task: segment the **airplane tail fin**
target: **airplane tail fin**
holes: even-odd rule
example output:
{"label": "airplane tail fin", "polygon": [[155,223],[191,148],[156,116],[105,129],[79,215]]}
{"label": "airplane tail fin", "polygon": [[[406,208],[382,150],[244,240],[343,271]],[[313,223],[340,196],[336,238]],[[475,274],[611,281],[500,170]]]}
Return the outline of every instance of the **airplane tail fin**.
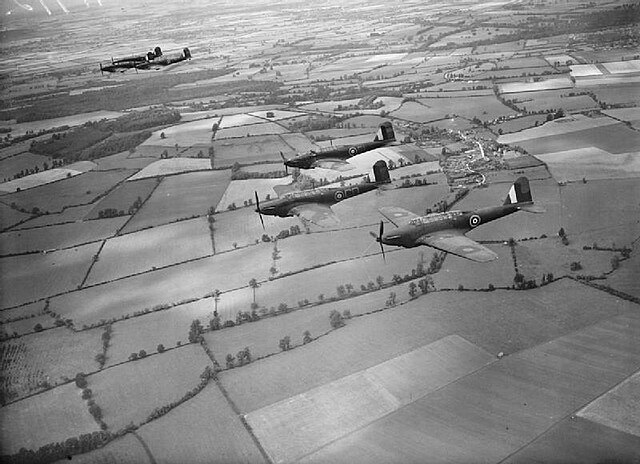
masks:
{"label": "airplane tail fin", "polygon": [[380,125],[379,129],[376,134],[374,141],[387,141],[387,140],[391,141],[395,140],[395,134],[393,128],[392,123],[387,121]]}
{"label": "airplane tail fin", "polygon": [[391,182],[391,180],[386,162],[381,159],[374,164],[373,169],[375,180],[376,183],[381,184],[387,184]]}
{"label": "airplane tail fin", "polygon": [[191,53],[189,49],[190,48],[185,47],[183,50],[184,58],[186,59],[190,59],[191,57]]}
{"label": "airplane tail fin", "polygon": [[518,205],[522,210],[534,213],[541,213],[545,211],[542,207],[533,204],[533,200],[528,179],[525,177],[519,177],[511,187],[507,196],[503,204],[505,205],[514,204]]}

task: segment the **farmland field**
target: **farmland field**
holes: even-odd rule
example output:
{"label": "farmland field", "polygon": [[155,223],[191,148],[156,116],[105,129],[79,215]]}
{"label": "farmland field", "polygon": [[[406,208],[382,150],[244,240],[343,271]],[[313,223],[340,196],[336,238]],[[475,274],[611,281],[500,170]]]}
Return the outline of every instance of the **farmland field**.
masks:
{"label": "farmland field", "polygon": [[123,184],[112,191],[98,202],[84,219],[95,219],[99,217],[99,212],[108,209],[114,209],[118,211],[122,211],[126,214],[129,213],[129,209],[139,197],[143,203],[149,197],[157,185],[159,180],[150,178],[138,181],[130,181]]}
{"label": "farmland field", "polygon": [[138,439],[132,434],[127,434],[122,437],[115,440],[107,444],[103,447],[81,455],[75,455],[72,457],[74,464],[152,464],[146,451]]}
{"label": "farmland field", "polygon": [[443,118],[446,112],[415,102],[410,101],[404,103],[400,108],[392,112],[391,115],[396,118],[414,122],[423,123],[432,121]]}
{"label": "farmland field", "polygon": [[589,146],[581,148],[576,148],[553,152],[549,152],[536,156],[546,164],[553,175],[560,182],[566,182],[579,181],[585,179],[594,180],[621,179],[640,176],[640,159],[634,153],[620,154],[612,154],[598,147]]}
{"label": "farmland field", "polygon": [[[640,105],[640,97],[638,94],[638,84],[627,84],[625,85],[602,85],[604,86],[597,85],[586,87],[585,89],[593,92],[598,100],[610,104],[628,104],[634,102]],[[578,82],[578,87],[580,87],[580,82]]]}
{"label": "farmland field", "polygon": [[134,171],[128,170],[99,171],[92,171],[68,178],[49,184],[22,191],[1,196],[0,199],[7,204],[14,202],[20,207],[30,211],[36,207],[41,211],[52,213],[61,211],[66,207],[91,203],[131,175]]}
{"label": "farmland field", "polygon": [[122,225],[127,221],[129,217],[114,218],[71,223],[0,233],[0,255],[18,254],[33,251],[49,251],[97,241],[113,236]]}
{"label": "farmland field", "polygon": [[114,119],[122,115],[124,113],[111,111],[93,111],[95,112],[85,113],[75,115],[29,122],[19,123],[12,125],[12,136],[15,137],[20,135],[24,135],[27,131],[32,131],[36,133],[41,130],[64,126],[74,126],[81,125],[89,121],[98,121],[104,119]]}
{"label": "farmland field", "polygon": [[[491,284],[497,287],[511,287],[515,273],[510,247],[500,244],[490,244],[485,246],[497,254],[500,259],[487,263],[477,263],[452,255],[447,255],[446,259],[441,270],[433,277],[437,288],[445,288],[456,289],[460,284],[469,289],[485,289]],[[427,258],[427,263],[435,250],[424,246],[424,253]]]}
{"label": "farmland field", "polygon": [[[489,365],[414,402],[411,408],[403,408],[309,456],[304,462],[381,462],[414,460],[418,456],[428,456],[438,462],[498,462],[515,452],[581,406],[610,388],[640,367],[636,328],[640,323],[637,317],[630,314],[612,318],[555,340],[505,358]],[[606,334],[618,331],[628,342],[622,349]],[[399,437],[405,438],[401,447],[396,443]],[[587,350],[595,346],[597,350]]]}
{"label": "farmland field", "polygon": [[42,393],[38,395],[4,407],[0,416],[0,433],[2,437],[2,454],[13,454],[18,452],[21,447],[35,450],[49,443],[56,442],[63,442],[70,437],[77,437],[85,433],[89,433],[100,430],[97,424],[89,412],[87,406],[80,396],[81,392],[73,382]]}
{"label": "farmland field", "polygon": [[19,192],[59,181],[82,174],[81,172],[65,168],[56,168],[12,180],[0,184],[0,193],[6,193]]}
{"label": "farmland field", "polygon": [[604,284],[630,295],[640,298],[640,286],[638,282],[638,275],[640,275],[640,256],[636,248],[632,254],[630,259],[622,262],[619,269],[614,273],[608,277]]}
{"label": "farmland field", "polygon": [[115,279],[169,265],[207,256],[213,253],[208,225],[206,218],[197,218],[192,220],[182,221],[115,237],[107,240],[100,253],[99,259],[92,268],[85,285],[90,285]]}
{"label": "farmland field", "polygon": [[219,128],[222,129],[240,126],[255,124],[264,122],[265,121],[253,115],[247,114],[231,114],[229,115],[224,115],[219,125]]}
{"label": "farmland field", "polygon": [[61,327],[32,334],[16,339],[3,342],[2,361],[3,381],[2,390],[7,400],[22,397],[41,388],[41,382],[48,381],[52,386],[74,377],[79,372],[91,372],[99,367],[94,360],[94,356],[103,349],[100,337],[102,331],[90,330],[77,333],[65,327]]}
{"label": "farmland field", "polygon": [[565,112],[575,112],[595,109],[599,109],[598,105],[590,96],[584,95],[569,95],[569,89],[558,91],[542,91],[508,94],[508,98],[512,100],[517,107],[523,111],[539,112],[552,111],[562,108]]}
{"label": "farmland field", "polygon": [[88,376],[88,386],[93,392],[93,397],[102,410],[105,422],[114,430],[119,430],[131,422],[139,424],[146,420],[153,410],[179,400],[199,383],[201,374],[206,366],[210,366],[211,362],[200,345],[189,345],[181,348],[169,351],[110,368]]}
{"label": "farmland field", "polygon": [[37,167],[39,170],[43,170],[43,164],[45,163],[51,166],[51,158],[46,156],[25,152],[6,158],[0,160],[0,172],[4,182],[13,179],[14,175],[20,173],[21,171],[33,169]]}
{"label": "farmland field", "polygon": [[[177,144],[182,147],[197,144],[207,144],[210,142],[212,133],[212,125],[218,122],[218,118],[211,118],[178,124],[156,131],[144,142],[139,146],[143,147],[148,146],[173,147]],[[160,135],[164,132],[164,138]]]}
{"label": "farmland field", "polygon": [[136,149],[136,154],[132,155],[127,151],[95,160],[96,166],[97,164],[96,170],[101,171],[101,170],[124,169],[134,169],[139,170],[156,161],[156,159],[160,157],[163,149],[158,149],[154,156],[144,157]]}
{"label": "farmland field", "polygon": [[0,324],[4,324],[8,322],[7,321],[18,318],[28,318],[37,316],[43,314],[43,309],[45,304],[44,300],[39,302],[33,303],[11,309],[2,310],[0,313]]}
{"label": "farmland field", "polygon": [[[55,319],[49,315],[45,314],[40,314],[33,317],[12,322],[0,325],[0,333],[11,335],[22,335],[36,332],[41,329],[47,329],[55,327]],[[38,330],[35,328],[39,326]]]}
{"label": "farmland field", "polygon": [[548,137],[566,135],[576,132],[590,130],[601,127],[617,124],[617,121],[607,117],[597,117],[591,118],[580,115],[573,115],[546,123],[543,125],[515,133],[502,136],[498,139],[498,143],[505,144],[518,144],[525,141],[533,140]]}
{"label": "farmland field", "polygon": [[484,121],[491,121],[501,116],[511,116],[516,114],[515,111],[499,102],[494,95],[490,96],[471,97],[461,98],[423,98],[417,99],[421,104],[427,106],[430,115],[429,119],[441,119],[454,114],[469,119],[476,117]]}
{"label": "farmland field", "polygon": [[285,134],[281,134],[280,137],[285,144],[290,147],[289,150],[289,156],[293,156],[296,153],[303,153],[307,152],[312,149],[317,149],[317,146],[306,137],[302,134],[294,133],[287,133]]}
{"label": "farmland field", "polygon": [[215,207],[219,202],[228,186],[230,181],[230,171],[217,171],[187,173],[164,178],[143,206],[135,215],[122,231],[122,233],[128,233],[148,227],[159,225],[190,217],[205,215],[211,207]]}
{"label": "farmland field", "polygon": [[[51,299],[51,309],[66,318],[70,317],[79,325],[120,317],[161,304],[175,303],[193,298],[200,298],[217,288],[223,291],[248,285],[250,279],[265,280],[269,274],[272,248],[265,245],[225,253],[127,278],[110,283],[103,284],[72,292]],[[212,275],[218,276],[215,281],[210,280]],[[257,268],[256,263],[264,263]]]}
{"label": "farmland field", "polygon": [[[100,247],[100,243],[94,243],[45,254],[34,254],[0,258],[0,286],[3,290],[0,296],[0,307],[5,308],[15,306],[74,289],[80,285],[90,265],[92,259]],[[37,287],[32,284],[38,282]]]}
{"label": "farmland field", "polygon": [[182,404],[161,418],[141,427],[137,432],[147,445],[157,464],[169,464],[178,462],[199,463],[209,463],[216,462],[225,463],[240,462],[253,463],[266,462],[238,417],[233,411],[217,386],[212,382],[195,397]]}
{"label": "farmland field", "polygon": [[4,203],[0,202],[0,230],[6,229],[16,225],[23,221],[27,220],[32,216],[12,208]]}
{"label": "farmland field", "polygon": [[501,129],[505,133],[509,133],[516,132],[533,127],[535,126],[537,121],[540,125],[546,121],[546,115],[531,115],[508,120],[491,126],[491,128],[497,132]]}
{"label": "farmland field", "polygon": [[220,129],[216,132],[215,137],[216,140],[231,138],[250,137],[262,135],[279,134],[289,132],[285,128],[278,124],[269,122],[263,122],[256,124],[238,126]]}
{"label": "farmland field", "polygon": [[184,173],[192,171],[212,170],[211,161],[208,159],[181,158],[170,158],[168,159],[158,160],[142,169],[141,171],[130,177],[129,181],[133,181],[146,178],[153,177],[165,176]]}
{"label": "farmland field", "polygon": [[[292,176],[282,177],[283,178],[265,179],[235,180],[230,183],[216,207],[216,211],[220,212],[228,209],[229,205],[234,204],[238,207],[242,207],[245,201],[251,200],[255,204],[255,193],[256,191],[260,200],[265,200],[267,194],[273,199],[277,198],[277,194],[274,188],[274,186],[291,184]],[[255,210],[255,207],[250,208]]]}
{"label": "farmland field", "polygon": [[502,93],[508,94],[512,93],[523,92],[547,90],[567,88],[573,87],[571,80],[567,77],[561,77],[557,78],[552,78],[536,82],[521,82],[507,83],[499,85],[500,91]]}
{"label": "farmland field", "polygon": [[231,166],[236,162],[243,164],[268,161],[281,161],[279,154],[280,150],[286,155],[292,153],[292,148],[278,135],[260,135],[258,136],[229,140],[225,139],[221,140],[215,140],[211,143],[214,149],[214,167]]}
{"label": "farmland field", "polygon": [[60,213],[48,214],[36,216],[20,225],[15,226],[12,230],[19,230],[47,226],[72,222],[81,221],[93,207],[93,205],[90,204],[73,207],[67,207]]}
{"label": "farmland field", "polygon": [[[274,462],[292,462],[395,411],[419,398],[477,370],[494,361],[494,357],[454,334],[424,346],[413,351],[290,398],[254,411],[247,415],[247,420]],[[329,413],[326,408],[329,403],[333,410]]]}
{"label": "farmland field", "polygon": [[[404,305],[368,316],[348,320],[346,326],[303,347],[221,374],[221,380],[242,411],[252,411],[389,359],[453,333],[457,334],[492,353],[504,352],[510,354],[541,343],[611,316],[633,310],[633,303],[622,302],[607,294],[568,280],[563,280],[543,288],[529,291],[461,292],[441,292],[429,294]],[[286,316],[287,327],[295,317],[306,318],[310,312],[320,308],[298,311]],[[301,335],[291,331],[290,335],[295,342]],[[385,292],[380,298],[381,304],[386,297]],[[348,358],[338,354],[349,352]]]}

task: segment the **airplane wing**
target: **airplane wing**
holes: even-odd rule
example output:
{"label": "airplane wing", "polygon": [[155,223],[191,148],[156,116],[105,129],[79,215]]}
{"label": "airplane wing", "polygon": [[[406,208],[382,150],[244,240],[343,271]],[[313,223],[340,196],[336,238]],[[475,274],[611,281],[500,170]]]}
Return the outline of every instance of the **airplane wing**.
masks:
{"label": "airplane wing", "polygon": [[399,227],[406,224],[413,219],[419,217],[418,215],[402,208],[398,207],[383,207],[378,210],[383,216],[391,222],[397,227]]}
{"label": "airplane wing", "polygon": [[340,221],[328,205],[316,203],[307,203],[305,204],[297,205],[290,210],[291,213],[299,216],[302,220],[311,222],[321,227],[328,227],[338,225]]}
{"label": "airplane wing", "polygon": [[350,170],[355,169],[355,166],[351,164],[344,160],[338,159],[333,159],[325,158],[317,161],[313,163],[313,167],[328,169],[339,171],[346,171]]}
{"label": "airplane wing", "polygon": [[497,254],[482,245],[467,237],[460,231],[453,229],[449,229],[427,234],[419,238],[417,242],[467,259],[482,263],[491,261],[498,258]]}

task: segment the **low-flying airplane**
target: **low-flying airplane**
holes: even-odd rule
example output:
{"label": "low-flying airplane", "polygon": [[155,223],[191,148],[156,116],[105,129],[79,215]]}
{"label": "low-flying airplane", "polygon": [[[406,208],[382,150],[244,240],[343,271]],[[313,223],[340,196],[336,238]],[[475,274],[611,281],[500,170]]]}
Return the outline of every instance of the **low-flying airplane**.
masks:
{"label": "low-flying airplane", "polygon": [[100,64],[100,68],[101,72],[114,72],[119,71],[123,72],[127,69],[135,68],[136,70],[141,69],[148,69],[154,65],[164,66],[191,58],[191,54],[189,48],[185,48],[180,52],[164,55],[160,47],[158,45],[154,50],[142,55],[137,55],[111,60],[111,64],[106,65]]}
{"label": "low-flying airplane", "polygon": [[373,167],[375,182],[366,181],[356,185],[351,185],[347,187],[319,188],[308,190],[288,193],[277,199],[260,202],[256,191],[255,193],[256,205],[256,211],[260,216],[261,223],[264,229],[262,214],[283,217],[298,216],[302,219],[323,227],[337,224],[339,220],[330,206],[351,197],[371,191],[391,182],[387,166],[385,161],[380,160],[375,163]]}
{"label": "low-flying airplane", "polygon": [[481,208],[471,212],[455,211],[428,214],[422,217],[399,207],[385,207],[379,209],[380,213],[398,228],[385,234],[383,221],[380,222],[379,235],[371,234],[379,242],[384,257],[383,244],[398,246],[408,248],[424,245],[462,257],[477,262],[488,262],[499,258],[494,252],[473,240],[465,236],[467,232],[483,224],[521,210],[533,213],[543,213],[544,208],[534,205],[528,179],[524,177],[520,177],[515,181],[508,193],[503,205]]}
{"label": "low-flying airplane", "polygon": [[318,151],[311,150],[309,153],[301,154],[287,160],[281,151],[280,154],[286,167],[290,167],[302,169],[309,169],[317,167],[342,171],[354,168],[346,160],[358,154],[362,153],[385,146],[395,141],[395,136],[392,124],[387,121],[380,125],[373,141],[359,144],[349,145]]}

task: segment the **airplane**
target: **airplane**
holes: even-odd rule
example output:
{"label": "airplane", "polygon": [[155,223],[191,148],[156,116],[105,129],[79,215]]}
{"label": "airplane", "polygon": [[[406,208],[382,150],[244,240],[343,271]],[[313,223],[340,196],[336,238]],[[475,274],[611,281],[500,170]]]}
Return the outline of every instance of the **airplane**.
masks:
{"label": "airplane", "polygon": [[154,50],[142,55],[135,55],[114,60],[113,57],[110,65],[104,65],[100,62],[100,69],[101,73],[105,72],[115,72],[119,70],[123,72],[127,69],[133,68],[137,69],[147,69],[155,65],[164,66],[191,58],[191,54],[189,49],[185,47],[182,52],[175,53],[168,55],[164,55],[160,47],[156,46]]}
{"label": "airplane", "polygon": [[348,170],[354,168],[346,160],[358,154],[385,146],[395,141],[395,136],[392,124],[388,121],[381,124],[373,141],[349,146],[342,146],[324,150],[317,152],[313,150],[305,154],[300,154],[290,159],[286,159],[281,151],[280,154],[283,160],[285,167],[290,167],[302,169],[309,169],[317,167],[342,171]]}
{"label": "airplane", "polygon": [[378,160],[373,167],[375,182],[366,181],[362,183],[345,187],[319,188],[303,191],[288,193],[279,198],[260,203],[257,192],[255,192],[256,206],[255,210],[260,216],[261,223],[264,229],[262,214],[283,217],[299,216],[304,221],[308,221],[322,227],[336,225],[339,221],[330,206],[348,198],[379,188],[391,182],[387,166],[385,161]]}
{"label": "airplane", "polygon": [[498,258],[497,254],[473,240],[465,236],[467,232],[483,224],[516,212],[520,210],[533,213],[544,213],[544,208],[534,205],[528,179],[520,176],[512,185],[502,206],[497,206],[481,208],[474,211],[453,211],[429,214],[421,217],[407,210],[397,207],[385,207],[379,209],[380,213],[398,228],[385,234],[383,221],[380,222],[379,235],[371,234],[380,245],[384,259],[384,251],[383,244],[398,246],[409,248],[424,245],[464,258],[481,263],[489,262]]}

